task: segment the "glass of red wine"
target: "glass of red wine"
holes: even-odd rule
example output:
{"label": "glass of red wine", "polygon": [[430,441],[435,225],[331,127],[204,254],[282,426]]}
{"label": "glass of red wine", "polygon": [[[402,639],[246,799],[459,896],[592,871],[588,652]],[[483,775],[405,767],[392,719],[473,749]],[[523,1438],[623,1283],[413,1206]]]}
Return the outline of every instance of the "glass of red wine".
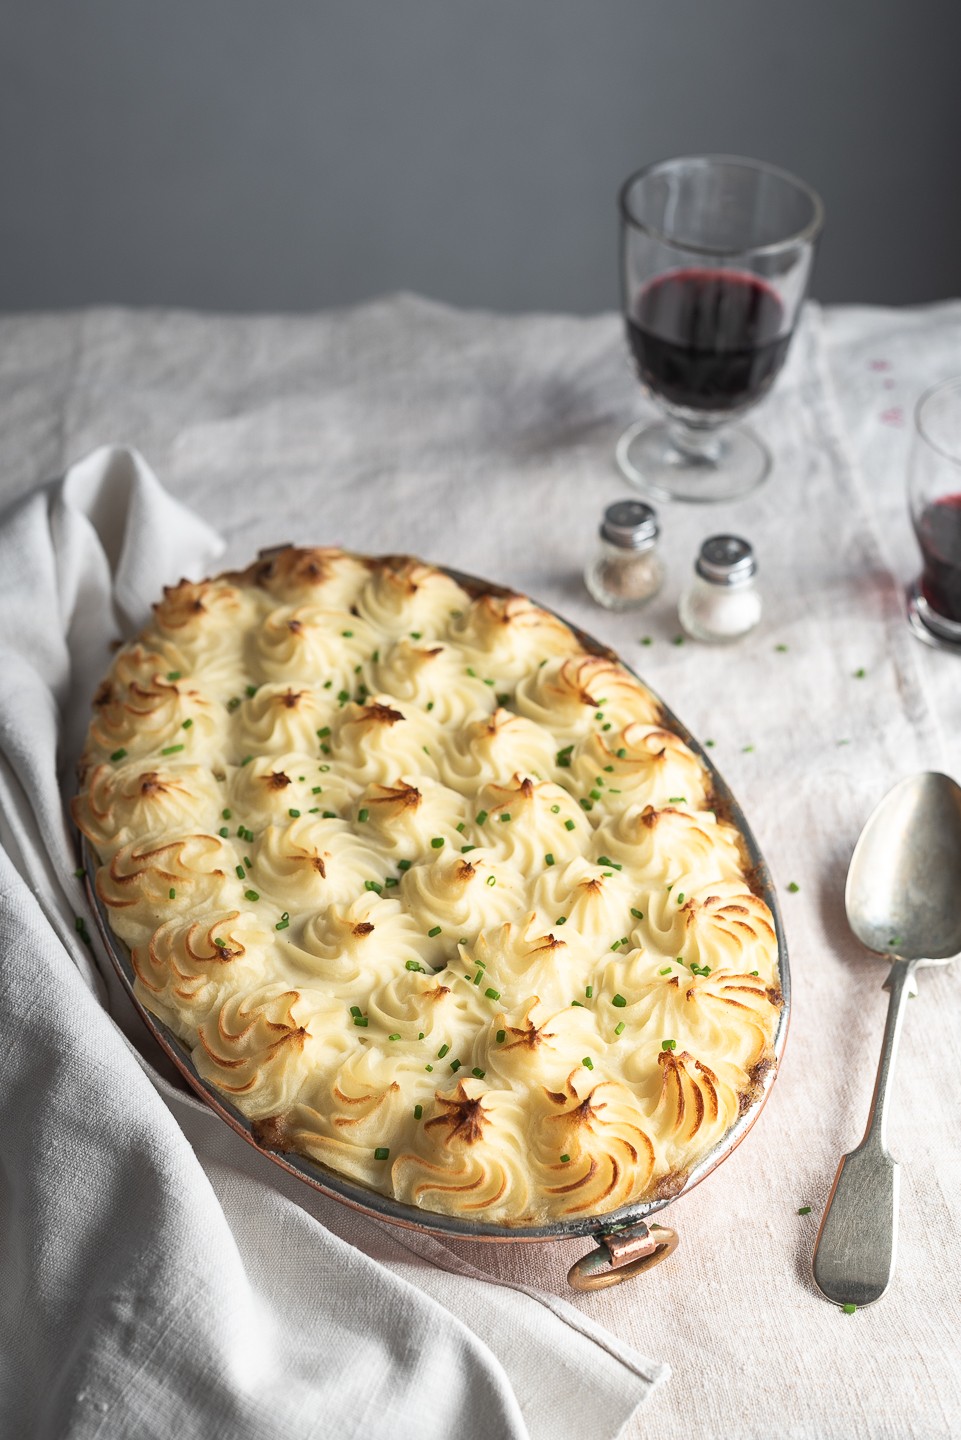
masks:
{"label": "glass of red wine", "polygon": [[923,394],[915,409],[915,429],[910,463],[909,498],[912,522],[922,555],[922,573],[910,589],[908,598],[909,620],[916,634],[928,643],[961,652],[961,377],[944,381]]}
{"label": "glass of red wine", "polygon": [[731,500],[750,492],[766,478],[772,462],[768,450],[750,429],[731,424],[765,396],[783,365],[808,284],[824,211],[818,195],[800,180],[768,164],[736,157],[696,156],[657,162],[629,177],[620,191],[621,269],[627,336],[640,382],[666,415],[663,420],[633,424],[621,437],[617,449],[618,466],[633,484],[655,498],[710,501]]}

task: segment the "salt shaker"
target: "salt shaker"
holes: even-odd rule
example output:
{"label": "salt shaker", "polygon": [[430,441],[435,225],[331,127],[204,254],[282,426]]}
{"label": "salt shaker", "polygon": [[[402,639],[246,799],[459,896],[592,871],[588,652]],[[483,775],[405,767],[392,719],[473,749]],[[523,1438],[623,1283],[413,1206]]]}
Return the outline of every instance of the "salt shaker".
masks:
{"label": "salt shaker", "polygon": [[687,590],[682,594],[678,608],[681,625],[692,638],[709,643],[729,642],[738,639],[754,628],[761,618],[761,597],[755,581],[757,567],[752,547],[748,541],[734,535],[717,535],[704,540],[695,565],[695,576]]}
{"label": "salt shaker", "polygon": [[664,575],[663,565],[656,548],[659,532],[657,517],[652,507],[643,502],[631,499],[615,502],[606,508],[599,533],[599,545],[585,572],[585,583],[591,595],[600,605],[612,610],[622,610],[642,605],[660,590]]}

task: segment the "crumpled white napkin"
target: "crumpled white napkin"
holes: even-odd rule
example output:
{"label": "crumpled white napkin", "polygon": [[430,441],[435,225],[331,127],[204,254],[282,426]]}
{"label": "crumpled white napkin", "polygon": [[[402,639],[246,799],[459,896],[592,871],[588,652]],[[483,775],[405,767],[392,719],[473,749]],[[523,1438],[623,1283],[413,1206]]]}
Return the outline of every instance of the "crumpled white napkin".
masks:
{"label": "crumpled white napkin", "polygon": [[315,1193],[259,1155],[199,1102],[162,1075],[139,1020],[76,932],[77,916],[92,934],[62,801],[113,638],[136,632],[163,584],[204,572],[224,547],[216,533],[166,493],[137,453],[105,447],[0,516],[0,1255],[0,1435],[244,1440],[315,1436],[437,1440],[607,1440],[670,1371],[626,1347],[559,1299],[483,1278],[432,1238],[373,1222]]}

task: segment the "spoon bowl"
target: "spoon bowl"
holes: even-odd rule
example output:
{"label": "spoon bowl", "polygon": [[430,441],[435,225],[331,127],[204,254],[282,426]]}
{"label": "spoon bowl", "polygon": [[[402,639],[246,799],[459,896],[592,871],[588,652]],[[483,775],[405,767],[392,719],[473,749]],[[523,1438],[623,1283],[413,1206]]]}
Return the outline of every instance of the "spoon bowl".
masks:
{"label": "spoon bowl", "polygon": [[923,964],[945,962],[961,952],[961,788],[952,778],[936,772],[924,772],[903,779],[886,795],[867,821],[852,855],[845,890],[846,913],[852,931],[866,948],[882,955],[918,961]]}
{"label": "spoon bowl", "polygon": [[894,962],[884,987],[890,992],[885,1032],[867,1129],[859,1146],[841,1159],[816,1240],[813,1263],[814,1280],[826,1298],[841,1306],[869,1304],[881,1297],[893,1276],[896,1248],[899,1171],[886,1146],[886,1100],[904,1013],[903,1001],[918,993],[915,972],[919,967],[947,962],[961,951],[961,789],[951,777],[935,772],[923,772],[900,781],[880,802],[865,825],[850,861],[845,893],[846,916],[855,935],[869,949]]}

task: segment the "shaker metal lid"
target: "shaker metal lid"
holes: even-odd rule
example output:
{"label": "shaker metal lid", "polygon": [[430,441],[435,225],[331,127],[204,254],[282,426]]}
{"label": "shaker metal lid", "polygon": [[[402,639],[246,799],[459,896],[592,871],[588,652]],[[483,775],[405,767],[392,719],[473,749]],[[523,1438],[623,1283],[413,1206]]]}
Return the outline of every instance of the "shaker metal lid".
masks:
{"label": "shaker metal lid", "polygon": [[731,586],[743,583],[755,576],[757,567],[752,546],[748,541],[733,535],[717,535],[708,538],[702,544],[695,568],[698,574],[707,581],[718,585]]}
{"label": "shaker metal lid", "polygon": [[603,539],[617,547],[630,550],[645,549],[654,544],[659,533],[659,527],[655,511],[651,506],[641,501],[631,499],[616,502],[606,507],[600,532]]}

